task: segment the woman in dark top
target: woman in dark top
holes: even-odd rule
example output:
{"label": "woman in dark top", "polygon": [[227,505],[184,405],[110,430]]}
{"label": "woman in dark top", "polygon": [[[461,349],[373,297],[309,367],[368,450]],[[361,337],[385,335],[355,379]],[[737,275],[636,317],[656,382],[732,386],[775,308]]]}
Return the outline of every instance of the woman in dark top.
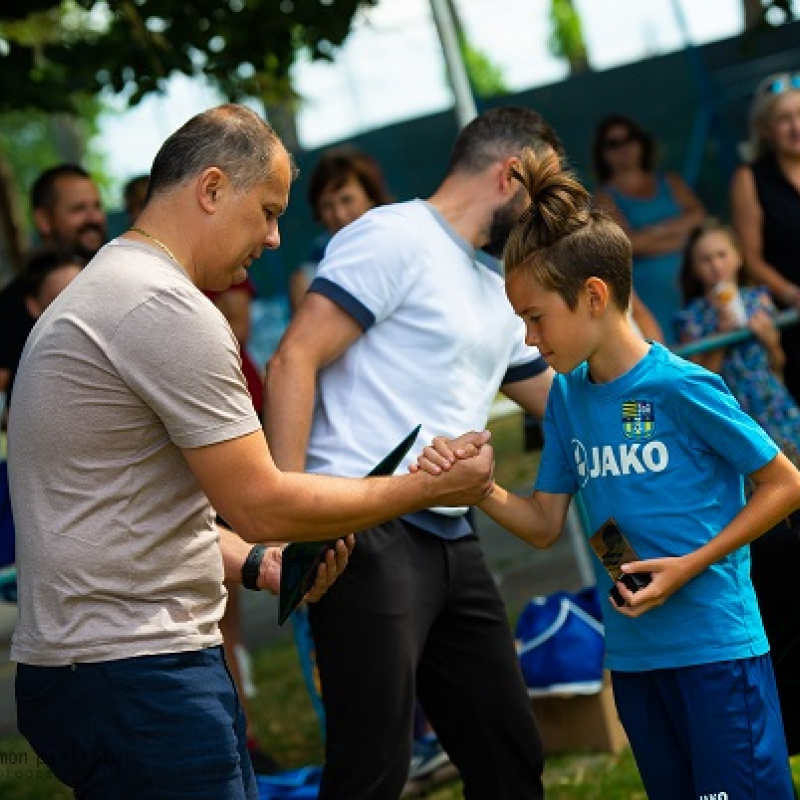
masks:
{"label": "woman in dark top", "polygon": [[[800,308],[800,72],[771,75],[762,81],[756,91],[751,112],[751,163],[740,167],[735,173],[731,188],[732,218],[743,247],[752,283],[766,285],[779,306]],[[800,592],[797,581],[800,564],[800,520],[797,514],[782,522],[751,546],[752,576],[771,650],[785,730],[790,754],[800,753]],[[800,324],[783,329],[782,342],[786,357],[784,380],[795,399],[800,399]]]}

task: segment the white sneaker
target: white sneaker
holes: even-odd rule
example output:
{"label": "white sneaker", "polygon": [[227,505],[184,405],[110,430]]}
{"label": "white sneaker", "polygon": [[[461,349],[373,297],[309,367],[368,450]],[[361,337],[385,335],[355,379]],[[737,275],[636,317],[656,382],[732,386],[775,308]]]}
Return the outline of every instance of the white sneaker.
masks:
{"label": "white sneaker", "polygon": [[247,649],[241,644],[236,644],[234,648],[234,652],[239,669],[242,685],[242,690],[246,698],[249,699],[256,697],[258,691],[253,679],[252,666],[252,659]]}

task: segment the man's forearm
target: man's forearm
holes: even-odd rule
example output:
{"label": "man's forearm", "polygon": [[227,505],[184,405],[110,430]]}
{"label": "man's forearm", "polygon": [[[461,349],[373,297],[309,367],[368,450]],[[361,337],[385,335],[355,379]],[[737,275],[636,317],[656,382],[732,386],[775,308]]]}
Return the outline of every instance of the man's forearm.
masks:
{"label": "man's forearm", "polygon": [[222,555],[224,570],[224,579],[226,584],[243,584],[243,568],[252,551],[254,555],[258,571],[256,582],[258,589],[267,590],[274,594],[279,591],[280,581],[280,569],[282,544],[270,545],[259,554],[255,549],[255,545],[242,539],[237,533],[226,526],[218,524],[220,537],[219,544]]}
{"label": "man's forearm", "polygon": [[[476,502],[476,496],[467,496],[466,489],[449,498],[448,482],[431,480],[429,476],[404,475],[358,479],[287,472],[283,472],[271,485],[268,491],[255,490],[241,497],[238,508],[226,516],[249,542],[273,541],[280,538],[289,541],[319,541],[366,529],[390,519],[435,505],[469,505]],[[478,484],[473,477],[466,482],[474,488]]]}
{"label": "man's forearm", "polygon": [[225,582],[242,584],[241,568],[254,544],[247,542],[226,526],[218,525],[220,535],[219,544],[223,559]]}
{"label": "man's forearm", "polygon": [[518,382],[508,383],[501,386],[501,391],[525,410],[540,419],[544,417],[548,397],[554,374],[553,369],[549,367],[537,375]]}

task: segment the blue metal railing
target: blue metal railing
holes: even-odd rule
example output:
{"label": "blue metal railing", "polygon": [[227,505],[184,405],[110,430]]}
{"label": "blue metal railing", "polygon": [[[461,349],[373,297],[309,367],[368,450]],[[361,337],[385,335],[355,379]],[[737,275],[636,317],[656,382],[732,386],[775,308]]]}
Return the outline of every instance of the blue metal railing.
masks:
{"label": "blue metal railing", "polygon": [[[740,342],[752,337],[752,333],[748,327],[705,337],[684,345],[678,346],[672,349],[676,354],[686,358],[690,356],[705,352]],[[797,323],[800,319],[800,315],[795,308],[777,313],[773,318],[775,326],[779,328],[783,328]]]}

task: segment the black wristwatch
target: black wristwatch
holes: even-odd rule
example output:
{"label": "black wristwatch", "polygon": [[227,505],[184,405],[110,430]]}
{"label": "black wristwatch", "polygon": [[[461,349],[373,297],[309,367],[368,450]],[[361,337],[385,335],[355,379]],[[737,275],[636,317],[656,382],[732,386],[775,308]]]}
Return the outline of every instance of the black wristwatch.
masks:
{"label": "black wristwatch", "polygon": [[242,585],[246,588],[255,591],[260,591],[258,584],[258,579],[263,558],[267,547],[263,544],[256,544],[251,549],[241,568]]}

